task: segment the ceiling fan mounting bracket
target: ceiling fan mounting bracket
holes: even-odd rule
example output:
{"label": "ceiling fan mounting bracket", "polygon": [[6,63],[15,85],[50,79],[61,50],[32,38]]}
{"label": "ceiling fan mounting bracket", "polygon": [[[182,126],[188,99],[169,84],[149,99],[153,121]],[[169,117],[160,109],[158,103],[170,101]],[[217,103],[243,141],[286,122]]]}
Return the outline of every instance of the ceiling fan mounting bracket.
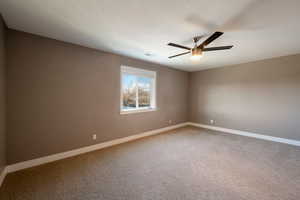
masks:
{"label": "ceiling fan mounting bracket", "polygon": [[193,38],[194,43],[197,43],[200,39],[204,37],[204,35],[200,36],[197,36]]}

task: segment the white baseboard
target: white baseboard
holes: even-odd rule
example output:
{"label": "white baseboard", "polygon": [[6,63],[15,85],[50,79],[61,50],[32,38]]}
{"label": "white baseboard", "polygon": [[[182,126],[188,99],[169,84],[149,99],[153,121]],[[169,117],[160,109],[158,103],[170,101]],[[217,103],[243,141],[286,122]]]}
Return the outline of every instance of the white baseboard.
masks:
{"label": "white baseboard", "polygon": [[234,134],[239,135],[256,138],[271,141],[276,142],[283,143],[296,146],[300,146],[300,141],[296,140],[282,138],[265,135],[255,133],[244,131],[237,130],[225,128],[208,125],[191,122],[188,122],[188,126],[189,125],[202,128],[214,130],[222,132]]}
{"label": "white baseboard", "polygon": [[219,127],[190,122],[182,123],[176,125],[170,126],[163,128],[149,131],[134,135],[122,138],[117,139],[110,141],[97,144],[77,149],[48,156],[43,157],[14,164],[6,166],[3,171],[0,175],[0,187],[6,175],[13,172],[29,168],[40,165],[59,160],[71,157],[85,153],[101,149],[115,145],[131,141],[145,137],[158,134],[167,131],[186,126],[188,125],[202,128],[214,130],[222,132],[256,138],[261,139],[293,145],[300,146],[300,141],[282,138],[265,135],[237,130]]}
{"label": "white baseboard", "polygon": [[7,174],[7,167],[4,167],[3,171],[0,173],[0,188]]}
{"label": "white baseboard", "polygon": [[7,166],[6,171],[6,173],[10,173],[24,169],[29,168],[47,163],[63,159],[81,154],[101,149],[115,145],[135,140],[141,138],[149,136],[154,135],[167,131],[186,126],[188,125],[187,121],[186,123],[181,123],[176,125],[170,126],[163,128],[158,129],[149,131],[134,135],[109,141],[77,149],[52,155],[39,158],[22,162],[21,162]]}

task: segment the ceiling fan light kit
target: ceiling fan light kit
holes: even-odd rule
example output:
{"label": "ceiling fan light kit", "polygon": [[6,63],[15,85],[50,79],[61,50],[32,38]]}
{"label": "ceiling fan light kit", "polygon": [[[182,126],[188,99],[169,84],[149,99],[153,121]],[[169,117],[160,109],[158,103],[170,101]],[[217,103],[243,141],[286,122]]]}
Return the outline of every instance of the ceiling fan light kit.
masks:
{"label": "ceiling fan light kit", "polygon": [[192,60],[199,60],[203,55],[202,50],[198,48],[193,48],[191,51],[192,56],[191,57]]}
{"label": "ceiling fan light kit", "polygon": [[205,47],[213,41],[222,35],[223,35],[223,32],[219,32],[217,31],[208,38],[203,42],[199,45],[197,45],[197,42],[203,37],[195,37],[194,40],[195,45],[194,48],[191,48],[177,44],[173,43],[169,43],[168,45],[174,47],[188,50],[190,51],[179,54],[175,55],[169,57],[170,59],[176,57],[188,54],[191,54],[191,59],[193,60],[197,60],[203,56],[203,52],[206,51],[210,51],[225,50],[230,49],[233,47],[232,45],[228,46],[224,46],[205,48]]}

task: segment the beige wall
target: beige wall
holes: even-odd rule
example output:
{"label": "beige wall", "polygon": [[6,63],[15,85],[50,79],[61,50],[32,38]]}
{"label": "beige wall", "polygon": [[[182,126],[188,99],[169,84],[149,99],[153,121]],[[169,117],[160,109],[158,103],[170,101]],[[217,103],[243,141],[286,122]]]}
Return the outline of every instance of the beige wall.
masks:
{"label": "beige wall", "polygon": [[5,98],[6,94],[5,89],[5,43],[5,31],[4,23],[0,14],[0,174],[2,170],[6,163],[6,140],[5,133],[6,135],[5,126],[5,118],[6,112],[5,110],[6,106],[6,102]]}
{"label": "beige wall", "polygon": [[190,75],[189,106],[189,120],[195,122],[206,124],[210,124],[210,119],[215,120],[215,125],[222,127],[247,131],[268,135],[285,138],[300,140],[300,54],[298,55],[288,56],[233,66],[196,72]]}
{"label": "beige wall", "polygon": [[[188,73],[137,60],[73,45],[16,31],[8,30],[8,70],[7,74],[8,86],[8,156],[9,164],[69,150],[138,133],[149,130],[167,127],[169,118],[175,124],[187,121],[187,101]],[[119,115],[120,99],[120,68],[122,64],[134,67],[144,68],[157,71],[157,99],[158,111],[144,113],[123,115]],[[97,141],[92,140],[92,133],[97,133]]]}
{"label": "beige wall", "polygon": [[[273,136],[300,140],[300,55],[289,56],[233,66],[190,73],[184,72],[145,62],[120,56],[16,31],[9,30],[7,45],[7,84],[8,98],[7,126],[9,134],[7,140],[7,159],[9,164],[69,150],[150,130],[168,126],[168,119],[173,120],[173,124],[188,121],[209,124],[210,119],[216,120],[214,125],[222,127],[254,132]],[[119,115],[120,89],[120,68],[122,64],[134,67],[138,67],[158,71],[158,86],[157,97],[158,111],[145,113],[123,115]],[[96,133],[98,137],[97,141],[93,141],[91,136]],[[5,141],[2,133],[0,141]],[[2,146],[0,153],[5,152]]]}

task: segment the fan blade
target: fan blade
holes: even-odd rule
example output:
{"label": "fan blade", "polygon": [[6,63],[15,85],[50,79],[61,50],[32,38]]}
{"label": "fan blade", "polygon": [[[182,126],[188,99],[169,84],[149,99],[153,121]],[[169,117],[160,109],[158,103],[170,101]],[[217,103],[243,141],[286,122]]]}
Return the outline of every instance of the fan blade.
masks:
{"label": "fan blade", "polygon": [[224,33],[222,32],[216,32],[212,35],[201,44],[198,46],[198,48],[202,48],[206,46],[213,41],[219,37]]}
{"label": "fan blade", "polygon": [[227,50],[232,48],[234,46],[230,45],[232,46],[223,46],[215,47],[205,48],[201,51],[210,51],[223,50]]}
{"label": "fan blade", "polygon": [[175,55],[169,57],[167,58],[171,58],[170,59],[175,57],[180,56],[187,54],[191,53],[190,52],[190,51],[187,52]]}
{"label": "fan blade", "polygon": [[184,49],[189,50],[191,50],[191,48],[180,45],[172,43],[167,44],[170,46],[171,46]]}

